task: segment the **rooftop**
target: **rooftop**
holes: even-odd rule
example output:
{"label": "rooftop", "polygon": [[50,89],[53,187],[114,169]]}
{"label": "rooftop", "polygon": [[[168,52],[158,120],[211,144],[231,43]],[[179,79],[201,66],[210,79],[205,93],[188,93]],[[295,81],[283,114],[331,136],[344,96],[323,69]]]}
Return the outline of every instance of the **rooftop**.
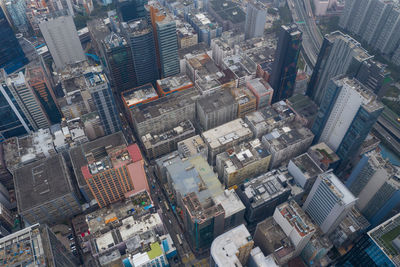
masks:
{"label": "rooftop", "polygon": [[198,13],[194,14],[190,13],[188,15],[193,22],[201,29],[205,29],[207,28],[213,30],[218,28],[219,26],[217,22],[216,22],[205,13]]}
{"label": "rooftop", "polygon": [[347,205],[356,201],[356,198],[349,190],[336,176],[336,175],[331,172],[326,172],[319,175],[319,176],[322,180],[330,189],[337,197],[340,201],[341,201],[342,205]]}
{"label": "rooftop", "polygon": [[373,241],[375,242],[378,247],[382,249],[389,259],[393,262],[395,266],[400,266],[400,250],[398,246],[398,239],[400,235],[400,213],[391,218],[368,232],[368,234]]}
{"label": "rooftop", "polygon": [[152,146],[157,144],[158,143],[172,140],[172,139],[182,135],[182,134],[186,134],[189,132],[195,132],[195,130],[192,124],[189,120],[187,120],[182,122],[177,126],[172,129],[167,131],[156,135],[152,135],[149,133],[141,137],[141,139],[146,149],[150,148]]}
{"label": "rooftop", "polygon": [[289,105],[295,112],[304,117],[311,120],[316,115],[318,108],[316,104],[307,96],[299,94],[296,94],[291,97],[287,100]]}
{"label": "rooftop", "polygon": [[82,166],[88,165],[87,159],[85,155],[97,149],[104,149],[104,147],[115,147],[128,144],[127,143],[124,136],[121,131],[113,134],[106,136],[70,149],[70,153],[71,161],[75,171],[75,175],[79,186],[83,186],[87,185],[83,175],[81,171]]}
{"label": "rooftop", "polygon": [[293,201],[286,202],[282,204],[277,207],[276,208],[291,226],[292,228],[296,230],[298,234],[302,237],[306,236],[315,231],[316,228],[309,218],[302,209],[296,202],[292,200]]}
{"label": "rooftop", "polygon": [[224,63],[226,67],[227,67],[236,75],[237,79],[255,74],[256,70],[256,67],[251,61],[248,57],[243,57],[239,55],[235,55],[228,57],[224,58]]}
{"label": "rooftop", "polygon": [[200,203],[204,203],[207,199],[212,198],[223,193],[222,186],[217,177],[208,163],[201,155],[196,155],[186,159],[176,158],[176,161],[166,167],[168,173],[174,188],[176,192],[179,192],[183,196],[193,192],[197,195]]}
{"label": "rooftop", "polygon": [[238,254],[240,254],[240,249],[249,244],[252,247],[252,239],[251,235],[245,226],[242,224],[215,238],[212,243],[210,252],[213,259],[218,266],[243,266],[238,257]]}
{"label": "rooftop", "polygon": [[331,163],[338,162],[339,158],[335,152],[328,146],[324,143],[322,143],[324,142],[320,143],[310,147],[308,151],[308,154],[313,158],[315,162],[320,163],[319,165],[322,169],[324,167],[325,169],[328,168]]}
{"label": "rooftop", "polygon": [[114,32],[112,32],[112,33],[105,37],[104,37],[103,41],[104,45],[105,43],[106,49],[111,49],[122,46],[126,46],[127,45],[127,41],[126,40],[123,36],[119,35]]}
{"label": "rooftop", "polygon": [[182,141],[178,142],[177,147],[178,145],[178,151],[183,154],[182,155],[182,156],[187,158],[194,155],[199,153],[200,154],[208,149],[203,139],[198,135],[194,136],[189,138]]}
{"label": "rooftop", "polygon": [[127,32],[131,35],[134,36],[140,36],[151,32],[152,30],[151,25],[148,24],[147,20],[143,18],[144,19],[140,19],[128,22],[129,23],[123,22],[121,24],[122,26],[125,30]]}
{"label": "rooftop", "polygon": [[236,172],[236,171],[245,167],[253,163],[269,156],[270,154],[266,148],[262,144],[259,139],[255,139],[248,142],[244,142],[237,145],[220,154],[217,157],[223,158],[224,166],[225,170],[228,174]]}
{"label": "rooftop", "polygon": [[225,212],[225,218],[228,218],[233,215],[243,210],[245,210],[245,206],[244,205],[234,190],[235,189],[225,189],[223,193],[223,194],[218,195],[213,198],[216,204],[221,204]]}
{"label": "rooftop", "polygon": [[360,61],[366,60],[374,57],[370,55],[369,55],[368,51],[365,50],[361,45],[361,44],[351,37],[350,36],[339,31],[336,31],[329,34],[325,35],[325,38],[329,40],[330,42],[334,42],[336,39],[341,40],[347,43],[355,52],[353,55],[354,56]]}
{"label": "rooftop", "polygon": [[18,210],[20,213],[27,210],[66,195],[74,191],[71,182],[69,173],[62,155],[60,154],[55,155],[55,156],[40,160],[20,168],[14,172],[14,179]]}
{"label": "rooftop", "polygon": [[197,105],[201,107],[202,109],[206,114],[211,113],[217,110],[223,109],[227,106],[230,106],[235,104],[235,100],[229,90],[223,89],[214,92],[209,95],[205,95],[199,98],[197,102]]}
{"label": "rooftop", "polygon": [[199,43],[196,43],[198,44],[188,47],[184,48],[180,48],[178,51],[179,58],[182,59],[183,59],[189,54],[193,55],[197,55],[205,53],[209,50],[209,48],[207,44],[203,42]]}
{"label": "rooftop", "polygon": [[209,146],[212,149],[225,145],[229,143],[242,137],[248,136],[249,138],[253,135],[247,124],[241,119],[237,119],[232,121],[231,121],[220,126],[214,128],[202,133],[202,135],[205,141]]}
{"label": "rooftop", "polygon": [[158,98],[157,92],[156,91],[150,83],[125,91],[122,92],[122,98],[125,103],[126,107],[132,108],[135,106]]}
{"label": "rooftop", "polygon": [[301,171],[306,178],[308,179],[317,177],[319,174],[323,173],[323,171],[314,161],[309,155],[308,153],[304,153],[290,160],[301,170]]}
{"label": "rooftop", "polygon": [[246,16],[245,12],[241,9],[237,3],[231,1],[223,0],[222,1],[218,0],[211,0],[210,3],[212,8],[222,19],[231,21],[231,22],[235,24],[242,23],[245,21]]}
{"label": "rooftop", "polygon": [[186,74],[177,74],[179,75],[172,76],[159,80],[157,80],[157,88],[163,92],[164,94],[168,94],[177,90],[185,89],[193,87],[193,84],[189,78]]}
{"label": "rooftop", "polygon": [[270,150],[279,151],[289,146],[302,141],[306,139],[314,136],[312,132],[307,128],[301,126],[297,126],[293,124],[290,124],[281,128],[275,129],[271,132],[267,134],[262,137],[262,141],[270,144]]}
{"label": "rooftop", "polygon": [[136,108],[131,110],[132,116],[137,123],[143,122],[149,119],[156,118],[170,111],[189,105],[194,104],[195,100],[198,95],[196,88],[192,88],[173,94],[171,94],[145,104],[141,105]]}
{"label": "rooftop", "polygon": [[287,186],[283,186],[287,179],[280,173],[275,170],[261,175],[246,182],[239,186],[239,190],[243,191],[245,196],[249,199],[252,207],[254,208],[266,202],[270,201],[280,195],[291,190]]}

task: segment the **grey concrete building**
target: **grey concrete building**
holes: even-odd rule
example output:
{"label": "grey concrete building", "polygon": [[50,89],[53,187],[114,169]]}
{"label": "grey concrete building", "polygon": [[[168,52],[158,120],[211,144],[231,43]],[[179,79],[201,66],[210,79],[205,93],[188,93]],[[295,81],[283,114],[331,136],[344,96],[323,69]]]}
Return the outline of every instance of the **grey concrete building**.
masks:
{"label": "grey concrete building", "polygon": [[246,10],[245,31],[244,29],[245,34],[245,38],[248,39],[256,37],[261,37],[264,33],[264,29],[267,17],[267,8],[263,6],[264,5],[260,2],[256,1],[249,1],[247,4]]}
{"label": "grey concrete building", "polygon": [[86,59],[71,15],[67,15],[63,12],[58,12],[53,15],[48,17],[40,22],[39,25],[40,30],[46,42],[48,48],[53,59],[57,69],[62,69],[67,65],[83,61]]}
{"label": "grey concrete building", "polygon": [[64,221],[81,212],[81,206],[78,200],[77,195],[73,187],[70,174],[65,161],[62,155],[58,154],[57,156],[52,157],[38,161],[18,169],[14,173],[15,189],[18,209],[18,213],[22,216],[24,220],[30,224],[38,223],[47,223],[51,224]]}
{"label": "grey concrete building", "polygon": [[212,128],[214,128],[237,118],[237,110],[238,106],[234,98],[230,92],[226,89],[222,89],[215,92],[207,96],[204,96],[198,99],[196,103],[197,118],[200,125],[202,129],[206,131]]}
{"label": "grey concrete building", "polygon": [[169,130],[177,126],[181,122],[187,120],[194,121],[195,117],[196,107],[195,101],[198,96],[198,92],[194,87],[183,91],[168,95],[151,102],[141,105],[136,108],[131,110],[131,114],[133,126],[138,136],[142,136],[149,133],[156,134]]}

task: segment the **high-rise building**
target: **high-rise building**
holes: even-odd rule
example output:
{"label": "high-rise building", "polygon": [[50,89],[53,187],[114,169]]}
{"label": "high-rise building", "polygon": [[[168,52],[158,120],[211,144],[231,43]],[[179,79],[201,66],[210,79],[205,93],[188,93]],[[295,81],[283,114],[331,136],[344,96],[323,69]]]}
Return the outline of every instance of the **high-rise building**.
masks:
{"label": "high-rise building", "polygon": [[64,68],[68,65],[83,61],[86,59],[82,46],[80,41],[71,15],[66,15],[64,11],[56,12],[39,22],[39,28],[46,42],[48,48],[56,66],[56,68],[60,70]]}
{"label": "high-rise building", "polygon": [[137,84],[132,54],[131,48],[124,37],[113,32],[106,37],[102,43],[104,51],[106,64],[111,78],[111,83],[116,87],[118,91],[122,91],[134,88]]}
{"label": "high-rise building", "polygon": [[17,70],[25,65],[28,61],[9,23],[2,9],[0,7],[0,37],[1,35],[0,42],[0,68],[4,68],[7,73],[11,73]]}
{"label": "high-rise building", "polygon": [[242,224],[215,238],[211,245],[210,254],[210,267],[227,266],[245,266],[249,258],[251,250],[252,250],[254,243],[250,234],[245,225]]}
{"label": "high-rise building", "polygon": [[51,124],[60,123],[62,115],[58,107],[55,95],[53,89],[45,72],[43,67],[40,65],[29,64],[25,71],[25,78],[27,83],[35,94],[37,100],[40,102],[41,106],[46,113]]}
{"label": "high-rise building", "polygon": [[12,87],[7,85],[6,76],[4,69],[0,74],[0,111],[0,141],[7,139],[14,136],[18,136],[26,134],[33,130],[33,122],[31,117],[25,111],[25,109],[18,99],[14,95],[12,91]]}
{"label": "high-rise building", "polygon": [[385,92],[386,86],[391,82],[390,73],[386,68],[386,65],[372,59],[364,60],[357,73],[355,74],[355,78],[371,90],[378,96]]}
{"label": "high-rise building", "polygon": [[334,230],[347,215],[355,204],[356,199],[353,195],[340,181],[332,172],[327,172],[319,175],[310,192],[303,206],[303,208],[315,223],[320,226],[321,229],[324,234],[328,234]]}
{"label": "high-rise building", "polygon": [[29,121],[34,130],[42,128],[48,128],[51,124],[45,109],[44,110],[42,106],[34,91],[30,86],[27,81],[23,72],[22,71],[7,76],[6,80],[6,84],[14,99],[12,99],[13,103],[15,100],[23,111],[26,117]]}
{"label": "high-rise building", "polygon": [[60,154],[56,154],[55,156],[47,158],[25,165],[14,171],[14,177],[15,191],[18,209],[18,212],[27,224],[42,223],[49,223],[53,224],[62,222],[81,212],[81,207],[71,179],[71,175],[65,161],[64,157]]}
{"label": "high-rise building", "polygon": [[362,62],[372,58],[365,49],[364,50],[358,42],[349,36],[337,31],[325,36],[314,70],[309,82],[306,94],[319,106],[320,106],[326,90],[329,80],[336,76],[344,74],[356,74],[361,66]]}
{"label": "high-rise building", "polygon": [[264,32],[265,25],[267,17],[267,11],[266,7],[263,6],[261,2],[260,2],[256,1],[248,2],[247,5],[246,10],[245,31],[244,29],[246,39],[250,39],[255,37],[259,37],[263,36]]}
{"label": "high-rise building", "polygon": [[92,194],[101,208],[125,198],[126,194],[133,194],[143,190],[149,191],[144,170],[142,157],[138,146],[136,144],[128,146],[124,145],[114,147],[101,147],[97,149],[93,149],[89,153],[85,155],[88,165],[81,166],[81,171],[86,182]]}
{"label": "high-rise building", "polygon": [[136,80],[138,86],[143,85],[147,83],[155,83],[159,77],[157,61],[156,48],[152,28],[146,19],[140,19],[138,20],[132,21],[123,25],[123,30],[128,41],[130,45],[133,57]]}
{"label": "high-rise building", "polygon": [[153,28],[153,32],[156,46],[157,57],[159,69],[160,76],[163,78],[175,75],[180,72],[180,67],[178,53],[178,45],[176,29],[176,22],[165,10],[160,10],[156,7],[150,5],[150,15]]}
{"label": "high-rise building", "polygon": [[327,144],[331,149],[335,151],[341,160],[341,165],[348,163],[358,152],[362,144],[383,110],[383,105],[376,100],[376,96],[369,90],[355,79],[340,76],[333,79],[328,83],[327,88],[315,121],[311,129],[315,135],[314,143],[323,142]]}
{"label": "high-rise building", "polygon": [[121,124],[114,97],[107,79],[104,73],[100,72],[89,72],[84,75],[86,82],[87,88],[92,97],[93,102],[96,107],[98,113],[100,117],[100,120],[106,135],[120,131],[122,127]]}
{"label": "high-rise building", "polygon": [[288,26],[282,26],[280,32],[271,75],[269,82],[274,91],[272,102],[274,103],[288,98],[293,95],[297,71],[297,62],[300,51],[302,40],[302,33],[295,24]]}
{"label": "high-rise building", "polygon": [[28,29],[28,21],[26,13],[26,1],[22,0],[8,0],[5,4],[8,13],[12,21],[13,26],[17,29],[22,32],[26,32]]}
{"label": "high-rise building", "polygon": [[349,189],[358,199],[356,205],[357,207],[370,222],[373,227],[381,223],[386,218],[394,212],[394,208],[400,204],[400,173],[386,160],[384,160],[378,151],[371,151],[363,156],[352,172],[346,183],[346,185]]}
{"label": "high-rise building", "polygon": [[118,0],[117,3],[117,8],[120,18],[121,16],[122,21],[127,22],[138,19],[146,17],[148,15],[146,10],[145,5],[147,5],[148,0]]}
{"label": "high-rise building", "polygon": [[47,225],[35,224],[0,239],[0,243],[2,258],[2,263],[6,266],[41,266],[45,267],[58,266],[63,266],[78,267],[79,265],[76,258],[71,253],[56,236]]}
{"label": "high-rise building", "polygon": [[391,267],[400,266],[400,257],[398,241],[399,239],[398,233],[400,229],[400,214],[398,214],[371,230],[356,242],[351,250],[343,256],[339,258],[335,264],[335,266],[347,266],[351,267],[362,266],[384,266]]}

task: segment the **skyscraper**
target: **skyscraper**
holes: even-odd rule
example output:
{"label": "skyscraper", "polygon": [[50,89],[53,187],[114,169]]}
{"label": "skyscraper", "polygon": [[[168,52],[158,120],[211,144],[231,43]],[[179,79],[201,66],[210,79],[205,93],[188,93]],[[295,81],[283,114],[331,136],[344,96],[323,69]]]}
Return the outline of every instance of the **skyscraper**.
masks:
{"label": "skyscraper", "polygon": [[11,91],[6,82],[6,78],[4,70],[0,74],[1,75],[0,80],[0,142],[10,137],[23,135],[29,133],[33,128],[30,121],[27,117],[23,109],[20,104],[14,96]]}
{"label": "skyscraper", "polygon": [[375,226],[382,222],[387,216],[394,212],[394,208],[400,204],[400,174],[395,167],[386,160],[384,160],[378,151],[372,151],[362,156],[363,157],[353,170],[346,184],[346,185],[353,194],[358,197],[356,206],[370,222],[372,226]]}
{"label": "skyscraper", "polygon": [[245,31],[244,29],[246,39],[250,39],[255,37],[259,37],[263,36],[264,32],[265,25],[267,17],[267,9],[263,6],[261,2],[259,2],[256,0],[256,2],[252,1],[247,2],[246,12]]}
{"label": "skyscraper", "polygon": [[152,27],[148,23],[146,19],[141,19],[133,21],[123,25],[123,30],[130,45],[133,57],[136,78],[138,86],[143,85],[147,83],[155,83],[159,76],[158,69],[156,51]]}
{"label": "skyscraper", "polygon": [[156,45],[158,63],[159,65],[159,70],[162,78],[175,75],[180,72],[180,68],[178,54],[178,46],[176,30],[176,23],[174,19],[168,14],[164,10],[160,10],[150,5],[150,13]]}
{"label": "skyscraper", "polygon": [[53,59],[57,69],[61,70],[68,65],[83,61],[86,59],[73,21],[71,15],[66,15],[64,11],[60,12],[54,13],[40,22],[39,25],[40,30],[46,42],[48,48]]}
{"label": "skyscraper", "polygon": [[297,71],[297,62],[300,51],[302,39],[302,33],[295,24],[288,26],[282,26],[280,31],[279,38],[271,75],[269,82],[274,91],[272,102],[274,103],[292,96],[294,89]]}
{"label": "skyscraper", "polygon": [[26,2],[23,0],[8,0],[5,4],[8,13],[12,21],[13,26],[17,29],[22,32],[26,32],[28,29],[28,21],[26,13]]}
{"label": "skyscraper", "polygon": [[122,91],[137,87],[137,84],[134,66],[132,52],[130,47],[125,38],[113,32],[106,37],[102,43],[104,51],[106,63],[111,77],[111,83],[116,87],[118,91]]}
{"label": "skyscraper", "polygon": [[364,266],[382,266],[391,267],[400,266],[400,259],[398,249],[398,235],[396,235],[400,228],[400,213],[371,230],[360,239],[352,248],[348,253],[338,259],[338,261],[333,265],[338,267],[345,266],[353,267]]}
{"label": "skyscraper", "polygon": [[353,195],[340,181],[332,172],[326,172],[319,175],[310,192],[303,206],[305,211],[315,223],[319,225],[324,234],[328,234],[334,230],[347,215],[355,204],[356,199]]}
{"label": "skyscraper", "polygon": [[85,74],[84,74],[86,82],[87,88],[92,97],[93,102],[96,107],[98,113],[100,117],[100,120],[106,135],[117,132],[121,130],[121,123],[114,98],[109,84],[107,79],[103,72],[90,72]]}
{"label": "skyscraper", "polygon": [[311,129],[315,135],[314,143],[324,142],[333,150],[335,151],[340,158],[342,163],[348,163],[347,161],[357,154],[360,147],[383,109],[382,104],[377,101],[375,95],[363,85],[353,78],[343,77],[338,77],[333,79],[328,83],[324,97],[322,101],[314,123]]}
{"label": "skyscraper", "polygon": [[314,70],[309,82],[306,94],[319,106],[320,106],[326,90],[328,81],[333,77],[344,74],[352,74],[357,73],[363,61],[373,58],[363,49],[359,43],[351,37],[340,32],[337,31],[325,36]]}
{"label": "skyscraper", "polygon": [[24,66],[28,61],[11,27],[8,22],[4,13],[0,7],[0,37],[1,35],[0,42],[0,68],[4,68],[7,73],[11,73]]}
{"label": "skyscraper", "polygon": [[25,78],[28,84],[34,93],[37,99],[40,103],[42,108],[43,108],[47,115],[51,124],[60,123],[62,116],[57,104],[56,98],[54,94],[53,89],[50,83],[42,66],[38,65],[30,64],[25,71]]}

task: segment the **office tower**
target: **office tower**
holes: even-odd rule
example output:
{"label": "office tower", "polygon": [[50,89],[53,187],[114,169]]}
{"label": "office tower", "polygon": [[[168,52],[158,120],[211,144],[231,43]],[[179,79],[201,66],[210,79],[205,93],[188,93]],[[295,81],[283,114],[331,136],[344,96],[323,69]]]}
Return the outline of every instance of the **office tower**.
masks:
{"label": "office tower", "polygon": [[112,147],[108,146],[101,147],[92,150],[85,154],[85,159],[88,164],[81,167],[81,171],[86,182],[92,194],[101,208],[118,201],[124,199],[126,194],[133,194],[145,189],[149,191],[144,170],[142,157],[138,146],[135,144],[128,146],[124,145]]}
{"label": "office tower", "polygon": [[18,136],[26,134],[33,130],[33,121],[29,114],[25,108],[16,97],[15,98],[11,90],[13,88],[7,85],[5,71],[3,70],[0,74],[1,78],[0,79],[0,141],[7,139],[14,136]]}
{"label": "office tower", "polygon": [[132,51],[125,38],[113,32],[106,37],[102,43],[104,51],[106,64],[111,78],[111,83],[121,92],[125,90],[131,89],[137,86],[137,84],[132,54]]}
{"label": "office tower", "polygon": [[100,72],[89,72],[84,75],[87,87],[87,89],[92,96],[92,100],[95,106],[100,117],[100,120],[106,135],[120,131],[122,127],[121,124],[114,97],[111,90],[109,83],[104,73]]}
{"label": "office tower", "polygon": [[302,33],[295,24],[288,26],[282,26],[280,32],[271,75],[269,82],[274,91],[272,102],[274,103],[288,98],[292,96],[294,89],[297,71],[297,62],[300,51],[302,39]]}
{"label": "office tower", "polygon": [[11,73],[22,67],[29,62],[27,58],[26,58],[24,53],[11,27],[8,22],[4,13],[0,7],[0,37],[1,35],[0,42],[0,68],[4,68],[7,73]]}
{"label": "office tower", "polygon": [[159,72],[162,78],[175,75],[179,73],[180,69],[178,53],[178,46],[176,30],[176,23],[174,19],[168,14],[164,10],[160,10],[150,5],[150,15],[153,28],[153,32],[155,39],[157,56],[159,68]]}
{"label": "office tower", "polygon": [[25,71],[25,78],[27,83],[35,94],[37,100],[40,102],[41,106],[47,115],[51,125],[52,124],[60,123],[62,116],[57,104],[56,98],[54,94],[53,89],[45,72],[43,67],[40,65],[29,64]]}
{"label": "office tower", "polygon": [[376,95],[380,96],[380,94],[384,93],[386,87],[391,81],[390,72],[386,70],[386,65],[372,59],[364,60],[361,65],[359,70],[355,76],[355,78],[359,81],[369,89],[373,91]]}
{"label": "office tower", "polygon": [[61,70],[68,65],[83,61],[86,59],[72,18],[70,15],[65,15],[65,12],[58,12],[39,22],[39,28],[46,42],[48,48],[53,59],[57,69]]}
{"label": "office tower", "polygon": [[79,265],[76,258],[71,253],[56,236],[46,224],[36,224],[35,225],[29,226],[19,231],[0,239],[0,244],[2,256],[2,263],[6,266],[39,266],[43,267],[60,266],[78,267]]}
{"label": "office tower", "polygon": [[42,106],[33,89],[31,88],[22,71],[7,76],[6,80],[6,84],[13,97],[12,101],[16,101],[23,111],[23,112],[33,128],[35,130],[42,128],[48,128],[51,124],[51,123],[45,109]]}
{"label": "office tower", "polygon": [[392,58],[392,61],[395,65],[400,66],[400,44],[395,51]]}
{"label": "office tower", "polygon": [[393,210],[400,204],[400,172],[386,160],[384,160],[378,151],[372,151],[363,155],[363,156],[352,172],[346,183],[346,185],[353,194],[358,198],[356,206],[369,221],[373,227],[380,223],[392,213],[396,211]]}
{"label": "office tower", "polygon": [[400,257],[398,241],[399,239],[398,233],[400,228],[400,214],[398,214],[369,231],[368,233],[363,235],[361,239],[356,242],[350,251],[338,259],[334,265],[337,266],[347,266],[351,267],[364,266],[384,266],[391,267],[400,266]]}
{"label": "office tower", "polygon": [[376,121],[383,110],[383,105],[377,101],[375,95],[363,85],[353,78],[343,77],[338,77],[331,80],[328,84],[315,121],[312,127],[312,131],[315,135],[314,143],[323,142],[327,144],[338,155],[341,160],[341,165],[339,168],[350,161],[358,152],[361,145],[364,141]]}
{"label": "office tower", "polygon": [[324,234],[328,234],[334,230],[347,215],[355,204],[357,199],[353,195],[340,181],[332,172],[326,172],[319,175],[310,192],[303,206],[303,208],[310,217],[321,229]]}
{"label": "office tower", "polygon": [[375,49],[381,52],[381,53],[389,55],[393,53],[397,47],[398,43],[400,39],[400,7],[395,7],[392,5],[387,5],[388,12],[381,17],[381,20],[385,20],[381,28],[380,26],[378,30],[379,34],[378,37],[374,43],[371,43]]}
{"label": "office tower", "polygon": [[138,19],[145,18],[148,14],[147,15],[147,10],[145,9],[145,5],[147,5],[148,0],[118,0],[117,3],[117,7],[118,13],[122,20],[122,21],[127,22]]}
{"label": "office tower", "polygon": [[242,224],[215,238],[211,245],[210,254],[210,267],[227,266],[245,266],[249,258],[252,249],[254,244],[251,235],[244,224]]}
{"label": "office tower", "polygon": [[10,17],[12,21],[13,26],[21,32],[27,32],[28,30],[28,21],[26,13],[26,2],[23,0],[10,0],[5,3],[5,6]]}
{"label": "office tower", "polygon": [[244,30],[246,39],[250,39],[256,37],[260,37],[264,35],[264,31],[267,15],[267,9],[263,6],[261,2],[260,2],[256,1],[252,1],[247,3],[246,12],[245,28]]}
{"label": "office tower", "polygon": [[326,90],[329,80],[339,75],[346,74],[356,74],[361,66],[362,62],[372,58],[367,51],[363,49],[359,43],[351,37],[340,32],[337,31],[325,36],[315,67],[308,86],[306,94],[319,106],[320,106]]}
{"label": "office tower", "polygon": [[159,76],[158,72],[156,50],[153,33],[152,27],[148,23],[146,19],[139,19],[139,20],[128,22],[130,23],[123,24],[123,30],[130,45],[133,57],[135,73],[138,86],[143,85],[147,83],[155,83]]}
{"label": "office tower", "polygon": [[74,189],[69,171],[64,158],[61,154],[57,155],[30,163],[14,171],[14,177],[16,200],[17,200],[18,212],[27,223],[32,224],[39,222],[53,224],[62,222],[81,212],[81,206],[78,200],[78,196]]}

